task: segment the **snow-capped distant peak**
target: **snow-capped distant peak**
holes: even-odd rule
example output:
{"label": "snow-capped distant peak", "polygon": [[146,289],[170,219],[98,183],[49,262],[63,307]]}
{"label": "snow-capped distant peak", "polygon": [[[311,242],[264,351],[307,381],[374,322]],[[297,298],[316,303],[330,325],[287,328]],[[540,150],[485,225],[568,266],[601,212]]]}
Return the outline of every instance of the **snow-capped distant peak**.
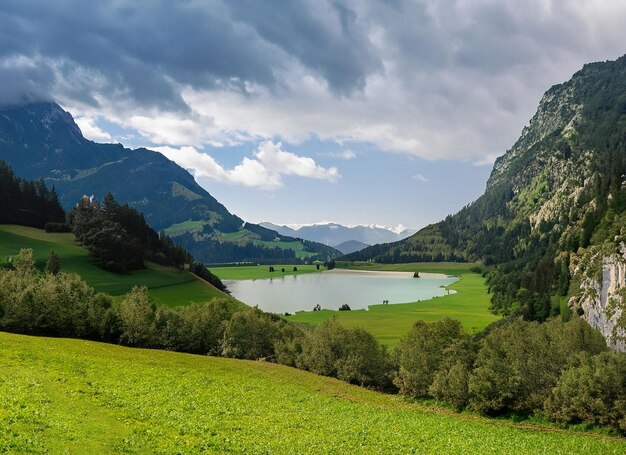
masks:
{"label": "snow-capped distant peak", "polygon": [[402,224],[392,227],[377,224],[363,225],[354,224],[352,225],[344,225],[330,221],[324,221],[313,223],[290,223],[281,225],[265,222],[259,223],[273,229],[284,235],[294,235],[306,239],[326,244],[331,246],[335,246],[348,241],[357,241],[369,245],[380,243],[387,243],[397,241],[407,237],[415,232],[417,229],[408,229]]}

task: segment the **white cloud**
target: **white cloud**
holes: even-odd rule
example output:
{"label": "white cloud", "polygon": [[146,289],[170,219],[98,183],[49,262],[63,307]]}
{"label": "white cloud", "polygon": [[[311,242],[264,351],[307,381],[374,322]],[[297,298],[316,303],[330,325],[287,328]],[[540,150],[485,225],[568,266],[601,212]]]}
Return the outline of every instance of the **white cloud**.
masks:
{"label": "white cloud", "polygon": [[266,141],[259,145],[254,154],[258,161],[266,167],[274,172],[284,175],[293,175],[316,179],[335,181],[340,177],[337,167],[325,168],[317,165],[313,159],[301,156],[282,150],[282,143],[275,144],[270,141]]}
{"label": "white cloud", "polygon": [[112,142],[112,136],[107,132],[103,130],[96,125],[96,121],[93,117],[84,116],[80,117],[75,117],[75,121],[81,130],[84,136],[89,139],[98,142]]}
{"label": "white cloud", "polygon": [[429,179],[424,176],[423,175],[418,173],[412,176],[413,179],[422,182],[429,182]]}
{"label": "white cloud", "polygon": [[351,160],[356,158],[358,153],[350,149],[347,149],[342,151],[336,152],[328,152],[320,153],[320,155],[347,160]]}
{"label": "white cloud", "polygon": [[161,153],[171,160],[192,172],[195,177],[207,177],[214,180],[267,189],[275,189],[283,186],[282,176],[291,175],[334,182],[341,177],[336,167],[325,168],[316,164],[314,160],[308,157],[301,156],[283,150],[282,144],[265,141],[253,152],[253,158],[244,157],[241,162],[232,169],[226,169],[207,153],[200,152],[196,148],[189,146],[177,148],[167,146],[151,147],[152,149]]}
{"label": "white cloud", "polygon": [[483,158],[473,162],[472,165],[477,167],[482,166],[491,166],[499,156],[498,154],[490,154],[483,157]]}

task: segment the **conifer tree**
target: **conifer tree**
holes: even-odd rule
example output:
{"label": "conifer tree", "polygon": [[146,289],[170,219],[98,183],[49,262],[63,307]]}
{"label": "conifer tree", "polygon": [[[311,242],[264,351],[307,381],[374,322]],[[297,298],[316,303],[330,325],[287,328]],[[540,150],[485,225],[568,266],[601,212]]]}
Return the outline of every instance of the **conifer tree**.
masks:
{"label": "conifer tree", "polygon": [[60,259],[57,253],[53,249],[50,253],[45,269],[47,273],[54,275],[58,275],[61,270]]}

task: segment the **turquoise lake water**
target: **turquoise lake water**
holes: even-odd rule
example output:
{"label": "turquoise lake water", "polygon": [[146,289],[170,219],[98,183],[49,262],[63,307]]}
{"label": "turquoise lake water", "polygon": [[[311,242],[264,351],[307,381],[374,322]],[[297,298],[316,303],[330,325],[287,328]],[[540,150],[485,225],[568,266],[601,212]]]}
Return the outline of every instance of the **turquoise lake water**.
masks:
{"label": "turquoise lake water", "polygon": [[369,305],[380,304],[387,299],[391,305],[429,299],[436,296],[443,296],[449,292],[441,286],[448,286],[459,279],[439,274],[421,274],[421,278],[413,278],[413,273],[395,272],[369,272],[337,270],[327,272],[307,274],[267,279],[224,281],[234,297],[251,306],[256,306],[265,311],[277,313],[294,312],[304,310],[311,311],[318,304],[324,309],[336,310],[344,304],[348,304],[351,309],[366,309]]}

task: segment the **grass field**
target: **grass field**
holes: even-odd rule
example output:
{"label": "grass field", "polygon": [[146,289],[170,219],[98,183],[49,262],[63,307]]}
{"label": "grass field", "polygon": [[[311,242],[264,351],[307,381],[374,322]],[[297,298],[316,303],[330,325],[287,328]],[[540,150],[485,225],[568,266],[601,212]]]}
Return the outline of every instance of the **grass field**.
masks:
{"label": "grass field", "polygon": [[46,233],[45,231],[27,227],[10,225],[0,225],[0,261],[11,255],[16,255],[21,248],[32,248],[35,257],[42,265],[53,248],[60,257],[62,270],[79,274],[88,283],[98,291],[107,293],[113,296],[125,295],[134,285],[143,285],[148,287],[151,297],[157,304],[171,306],[184,305],[192,302],[203,302],[225,294],[191,274],[172,267],[166,267],[151,263],[147,264],[147,269],[124,274],[111,273],[100,268],[92,261],[86,249],[75,245],[73,235],[68,233]]}
{"label": "grass field", "polygon": [[429,322],[449,317],[459,320],[467,331],[472,332],[480,331],[500,317],[489,312],[490,297],[483,276],[469,271],[475,264],[440,263],[386,264],[373,264],[367,263],[351,265],[339,262],[339,267],[361,270],[406,271],[434,272],[461,276],[460,280],[448,287],[457,293],[427,300],[404,304],[382,305],[371,305],[368,310],[338,311],[330,310],[299,312],[292,316],[286,317],[289,321],[306,323],[315,325],[332,317],[336,317],[342,325],[352,328],[360,327],[369,331],[381,342],[391,347],[395,346],[408,331],[415,321],[420,319]]}
{"label": "grass field", "polygon": [[417,271],[422,272],[439,273],[458,276],[469,273],[473,273],[472,269],[476,267],[481,267],[477,264],[469,263],[445,262],[434,262],[386,264],[365,262],[352,262],[336,261],[336,267],[354,270],[389,271],[394,271],[413,272]]}
{"label": "grass field", "polygon": [[41,338],[0,333],[0,452],[37,454],[42,453],[263,453],[505,453],[510,454],[559,453],[626,453],[626,440],[542,425],[516,424],[509,420],[490,420],[470,414],[457,414],[446,409],[407,401],[398,396],[385,395],[290,368],[263,362],[240,361],[167,352],[135,349],[78,340]]}
{"label": "grass field", "polygon": [[[259,279],[274,278],[289,275],[298,275],[310,273],[321,273],[317,269],[315,265],[273,265],[275,272],[269,272],[269,265],[254,265],[252,266],[213,267],[210,268],[211,272],[215,274],[222,280],[236,280]],[[295,266],[298,270],[296,272],[292,271]],[[283,267],[286,272],[280,272]]]}

